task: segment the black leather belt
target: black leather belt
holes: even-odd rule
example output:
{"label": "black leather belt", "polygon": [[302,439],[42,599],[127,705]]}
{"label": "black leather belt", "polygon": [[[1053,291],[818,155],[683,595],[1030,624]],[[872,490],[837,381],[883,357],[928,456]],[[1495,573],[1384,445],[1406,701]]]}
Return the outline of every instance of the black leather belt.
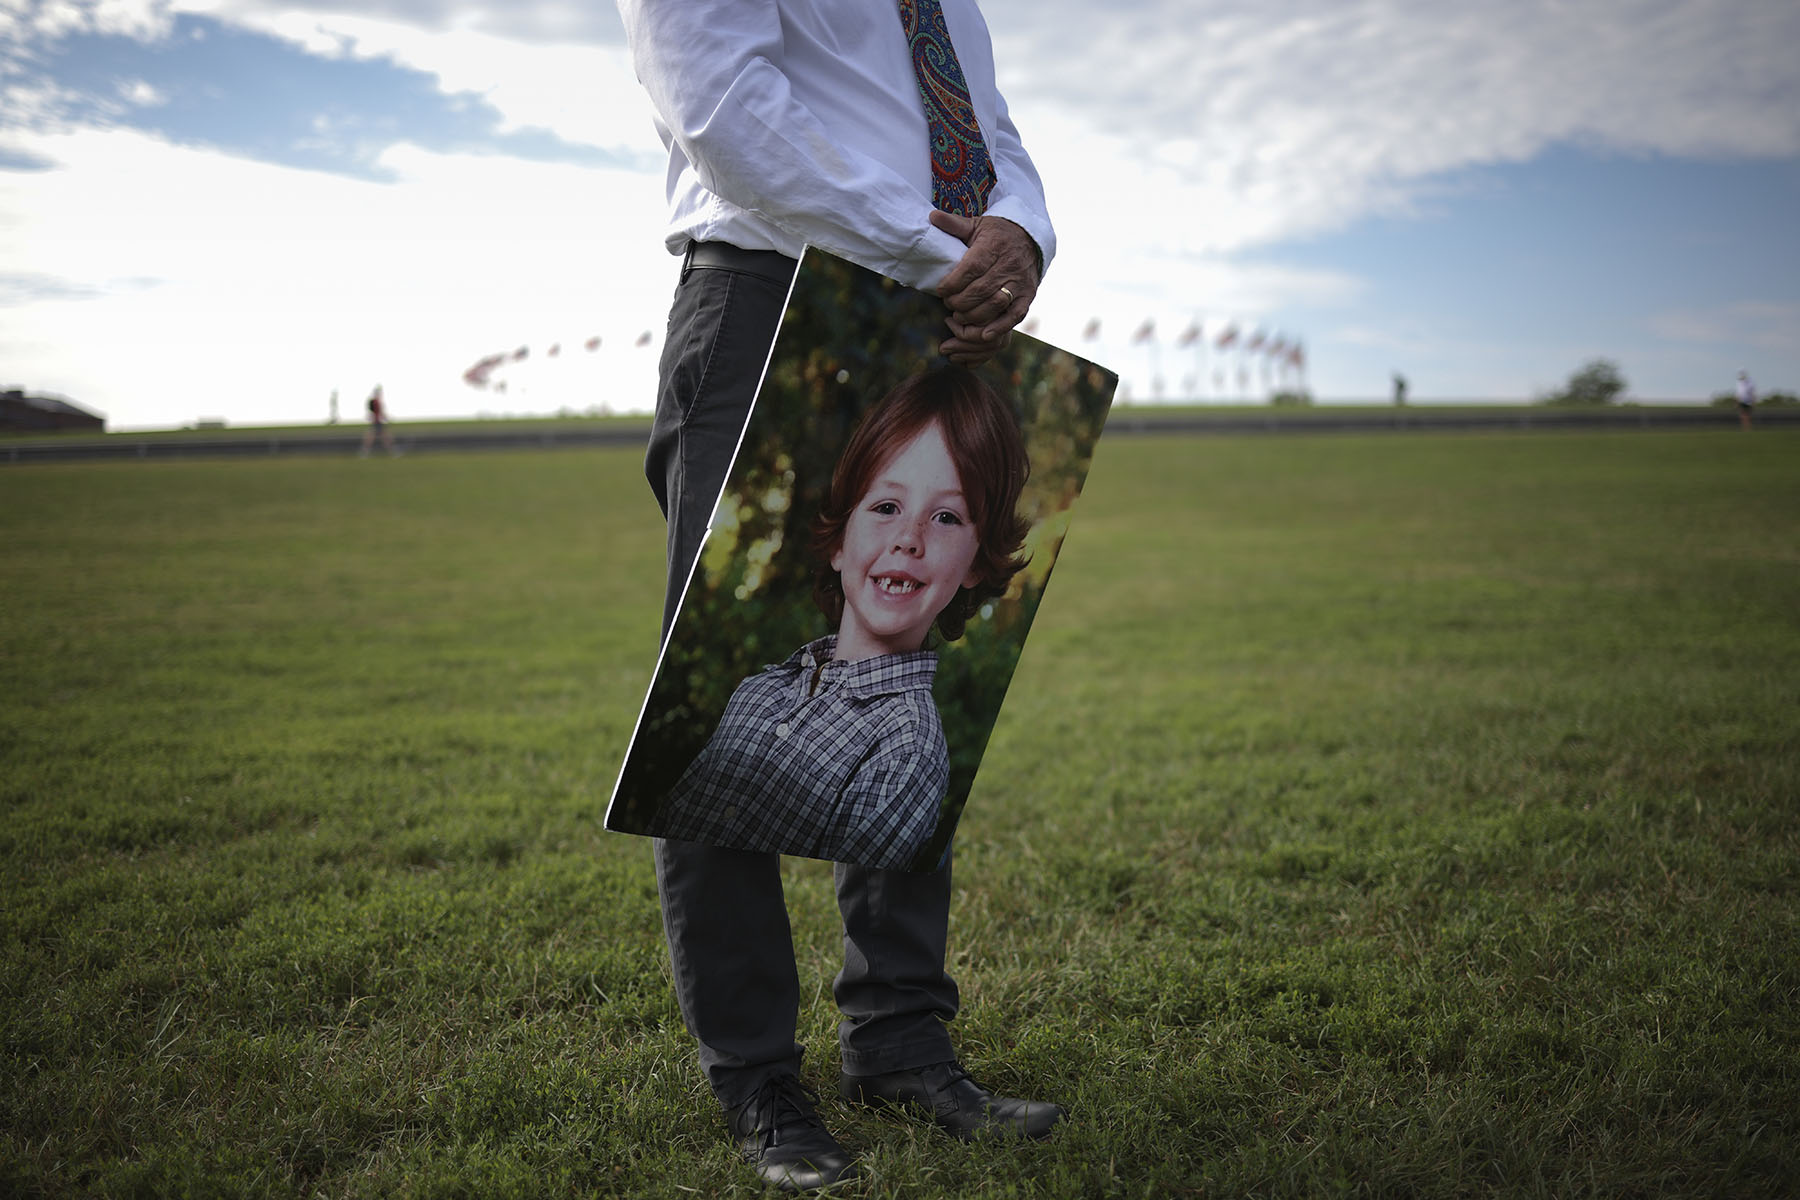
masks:
{"label": "black leather belt", "polygon": [[706,242],[690,242],[684,256],[683,269],[716,269],[751,274],[784,288],[792,282],[798,261],[773,250],[746,250],[724,242],[710,241]]}

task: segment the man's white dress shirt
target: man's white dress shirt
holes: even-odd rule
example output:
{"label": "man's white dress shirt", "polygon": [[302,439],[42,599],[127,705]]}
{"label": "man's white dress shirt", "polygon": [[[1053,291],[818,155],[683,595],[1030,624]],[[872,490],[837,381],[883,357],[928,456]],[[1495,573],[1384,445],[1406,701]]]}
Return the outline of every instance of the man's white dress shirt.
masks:
{"label": "man's white dress shirt", "polygon": [[[931,290],[967,249],[959,240],[929,225],[932,188],[926,120],[904,33],[893,0],[618,0],[637,70],[657,112],[657,130],[669,154],[666,183],[671,215],[665,242],[677,254],[691,241],[724,241],[748,250],[775,250],[795,258],[810,243],[910,286]],[[986,212],[1015,222],[1035,240],[1047,266],[1056,248],[1041,183],[997,90],[989,32],[973,0],[940,0],[997,178]]]}

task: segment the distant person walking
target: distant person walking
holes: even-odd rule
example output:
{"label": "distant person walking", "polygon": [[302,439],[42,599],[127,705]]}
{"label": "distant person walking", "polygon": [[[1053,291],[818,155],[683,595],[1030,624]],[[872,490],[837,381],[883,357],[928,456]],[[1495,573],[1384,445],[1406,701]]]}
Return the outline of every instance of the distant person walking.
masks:
{"label": "distant person walking", "polygon": [[339,394],[337,389],[333,389],[330,395],[328,425],[337,425],[339,418]]}
{"label": "distant person walking", "polygon": [[377,384],[367,400],[368,425],[360,452],[366,458],[377,439],[391,457],[396,453],[392,436],[388,428],[388,418],[384,403],[382,386]]}
{"label": "distant person walking", "polygon": [[1739,370],[1736,384],[1737,410],[1741,428],[1747,431],[1752,428],[1752,415],[1756,400],[1755,386],[1744,368]]}
{"label": "distant person walking", "polygon": [[1402,374],[1396,371],[1392,374],[1394,403],[1397,406],[1405,406],[1407,402],[1408,382]]}

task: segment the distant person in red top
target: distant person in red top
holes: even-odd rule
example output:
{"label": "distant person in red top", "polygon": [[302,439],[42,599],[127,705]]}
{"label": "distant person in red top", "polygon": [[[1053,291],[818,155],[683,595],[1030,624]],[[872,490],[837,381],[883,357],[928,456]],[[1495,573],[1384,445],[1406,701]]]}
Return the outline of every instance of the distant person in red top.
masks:
{"label": "distant person in red top", "polygon": [[378,438],[390,456],[396,453],[391,432],[388,429],[388,419],[384,404],[381,384],[377,384],[368,398],[367,407],[369,422],[361,449],[361,455],[366,457]]}

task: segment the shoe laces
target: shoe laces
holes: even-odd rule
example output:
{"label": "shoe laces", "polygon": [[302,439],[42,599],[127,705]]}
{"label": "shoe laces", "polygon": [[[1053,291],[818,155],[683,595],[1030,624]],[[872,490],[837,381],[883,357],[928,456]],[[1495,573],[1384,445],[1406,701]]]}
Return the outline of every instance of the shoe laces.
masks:
{"label": "shoe laces", "polygon": [[776,1144],[779,1131],[799,1125],[823,1130],[824,1124],[816,1111],[819,1098],[817,1092],[803,1084],[796,1075],[782,1074],[767,1080],[746,1106],[747,1127],[762,1135],[765,1147]]}

